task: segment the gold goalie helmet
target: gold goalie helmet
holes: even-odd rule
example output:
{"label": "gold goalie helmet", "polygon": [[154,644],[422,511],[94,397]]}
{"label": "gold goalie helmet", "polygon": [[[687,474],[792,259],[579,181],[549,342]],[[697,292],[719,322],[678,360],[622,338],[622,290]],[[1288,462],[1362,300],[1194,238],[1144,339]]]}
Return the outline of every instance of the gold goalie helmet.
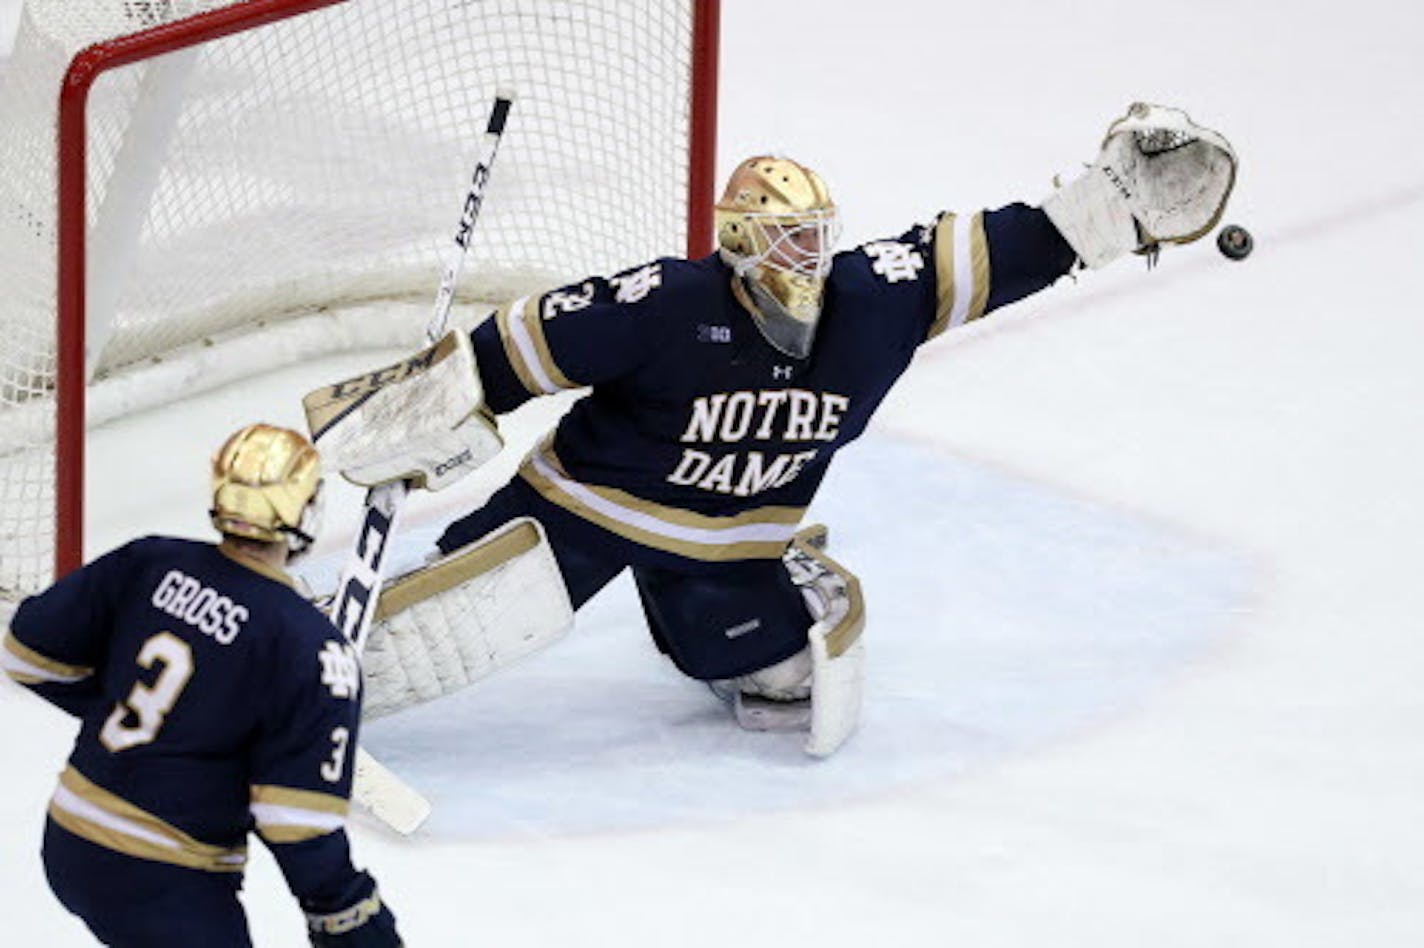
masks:
{"label": "gold goalie helmet", "polygon": [[212,459],[212,523],[221,533],[265,542],[284,542],[293,554],[305,552],[312,543],[321,518],[321,467],[317,451],[299,432],[265,424],[246,426],[229,437]]}
{"label": "gold goalie helmet", "polygon": [[733,285],[751,309],[760,329],[773,346],[797,359],[808,356],[820,314],[826,278],[830,271],[834,245],[839,231],[837,210],[823,181],[814,171],[790,159],[759,155],[742,162],[731,175],[723,195],[714,207],[719,252],[740,279]]}

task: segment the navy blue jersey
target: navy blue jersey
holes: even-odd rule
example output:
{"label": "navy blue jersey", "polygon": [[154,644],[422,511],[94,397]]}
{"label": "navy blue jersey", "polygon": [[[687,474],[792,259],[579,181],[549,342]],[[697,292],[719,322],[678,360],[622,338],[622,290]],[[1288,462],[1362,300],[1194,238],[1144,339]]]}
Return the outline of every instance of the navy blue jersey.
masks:
{"label": "navy blue jersey", "polygon": [[474,330],[473,338],[488,405],[499,414],[535,396],[588,385],[591,389],[523,463],[519,474],[554,517],[578,519],[589,527],[586,535],[634,564],[682,566],[781,556],[838,450],[856,438],[923,342],[1049,284],[1069,270],[1075,255],[1040,210],[1015,205],[983,214],[940,216],[893,239],[875,241],[835,255],[813,349],[804,361],[787,356],[765,340],[744,302],[729,268],[716,254],[699,260],[662,259],[607,278],[594,278],[513,303]]}
{"label": "navy blue jersey", "polygon": [[75,835],[130,856],[217,872],[242,870],[247,832],[254,827],[274,852],[295,895],[307,904],[329,904],[356,882],[344,830],[360,709],[360,673],[356,655],[322,613],[293,590],[285,575],[222,545],[150,536],[116,549],[19,605],[0,662],[11,676],[81,719],[80,733],[50,807],[51,818]]}

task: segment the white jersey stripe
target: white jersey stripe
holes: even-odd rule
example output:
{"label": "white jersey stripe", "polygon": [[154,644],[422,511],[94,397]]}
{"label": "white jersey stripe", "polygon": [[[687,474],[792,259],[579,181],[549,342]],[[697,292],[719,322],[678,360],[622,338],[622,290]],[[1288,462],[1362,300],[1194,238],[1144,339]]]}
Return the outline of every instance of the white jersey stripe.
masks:
{"label": "white jersey stripe", "polygon": [[341,814],[267,803],[252,803],[250,810],[259,827],[285,826],[311,828],[329,832],[344,828],[346,820]]}
{"label": "white jersey stripe", "polygon": [[954,218],[954,303],[949,322],[949,329],[963,325],[968,317],[976,289],[973,262],[971,227],[975,218],[974,214],[960,214]]}
{"label": "white jersey stripe", "polygon": [[718,546],[742,542],[789,542],[796,532],[796,524],[758,523],[709,528],[700,528],[671,523],[646,513],[623,506],[564,476],[536,452],[530,459],[535,469],[557,488],[593,510],[619,523],[673,540],[700,545]]}
{"label": "white jersey stripe", "polygon": [[177,840],[153,831],[86,800],[61,784],[56,787],[52,802],[56,807],[84,820],[123,835],[171,850],[181,850],[183,845]]}
{"label": "white jersey stripe", "polygon": [[552,394],[561,390],[552,380],[545,370],[525,319],[524,309],[529,300],[527,295],[515,301],[509,308],[507,325],[517,349],[530,372],[545,394]]}
{"label": "white jersey stripe", "polygon": [[70,683],[80,681],[88,675],[67,676],[58,674],[25,661],[7,650],[0,650],[0,669],[12,677],[31,683]]}

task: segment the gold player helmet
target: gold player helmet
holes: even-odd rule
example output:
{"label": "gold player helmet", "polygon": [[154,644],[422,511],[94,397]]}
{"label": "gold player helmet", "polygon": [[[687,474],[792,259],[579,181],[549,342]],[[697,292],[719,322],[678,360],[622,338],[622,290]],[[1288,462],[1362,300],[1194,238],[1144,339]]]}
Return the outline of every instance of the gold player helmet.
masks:
{"label": "gold player helmet", "polygon": [[213,525],[220,533],[266,542],[285,542],[292,553],[304,553],[313,541],[321,516],[320,490],[322,481],[319,453],[304,436],[294,430],[255,423],[241,429],[228,438],[212,459],[212,506],[210,514]]}
{"label": "gold player helmet", "polygon": [[815,172],[789,158],[759,155],[745,160],[733,171],[723,195],[714,207],[719,252],[741,280],[735,285],[746,292],[759,328],[772,345],[797,359],[808,356],[821,310],[825,282],[830,271],[834,245],[839,233],[838,213],[824,182]]}

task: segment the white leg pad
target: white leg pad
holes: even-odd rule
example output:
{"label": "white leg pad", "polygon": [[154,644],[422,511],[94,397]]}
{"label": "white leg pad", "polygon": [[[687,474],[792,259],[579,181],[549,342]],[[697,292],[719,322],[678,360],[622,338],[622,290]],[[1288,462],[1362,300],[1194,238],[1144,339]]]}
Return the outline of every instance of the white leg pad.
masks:
{"label": "white leg pad", "polygon": [[864,601],[858,579],[815,544],[813,531],[805,531],[794,540],[785,558],[793,579],[800,586],[816,621],[807,634],[811,660],[811,700],[810,733],[804,749],[812,756],[825,757],[837,751],[858,726],[863,701],[865,652],[863,634],[865,623]]}
{"label": "white leg pad", "polygon": [[384,585],[363,660],[366,690],[364,716],[375,718],[455,692],[561,639],[573,625],[573,610],[555,560],[541,526],[530,518],[520,518],[459,550]]}
{"label": "white leg pad", "polygon": [[808,631],[808,647],[780,663],[738,678],[712,683],[713,692],[731,699],[738,724],[747,730],[772,731],[810,729],[805,749],[808,754],[823,758],[835,752],[857,728],[863,701],[865,652],[862,635],[865,622],[864,602],[857,577],[824,553],[826,528],[814,525],[798,533],[782,559],[793,581],[800,588],[815,622]]}

